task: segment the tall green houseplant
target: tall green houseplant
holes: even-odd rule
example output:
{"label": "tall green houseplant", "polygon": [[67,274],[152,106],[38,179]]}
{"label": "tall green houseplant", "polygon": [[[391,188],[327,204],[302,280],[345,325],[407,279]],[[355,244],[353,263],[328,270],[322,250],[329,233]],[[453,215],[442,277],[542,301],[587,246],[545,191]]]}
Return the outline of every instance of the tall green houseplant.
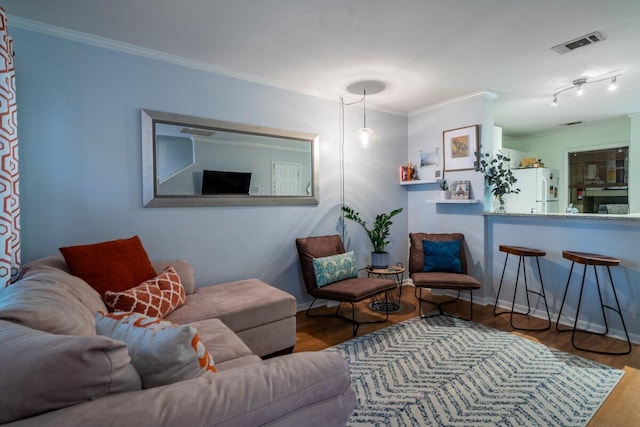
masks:
{"label": "tall green houseplant", "polygon": [[[389,242],[388,237],[390,233],[390,227],[392,223],[391,219],[395,216],[402,212],[403,208],[393,209],[389,214],[383,213],[377,215],[371,228],[368,227],[366,222],[361,218],[360,214],[353,209],[347,206],[343,206],[342,209],[346,218],[354,221],[361,225],[365,230],[373,246],[372,261],[372,266],[379,268],[388,268],[388,256],[376,257],[373,254],[381,254],[388,255],[385,249]],[[374,262],[374,259],[380,259],[380,261]]]}

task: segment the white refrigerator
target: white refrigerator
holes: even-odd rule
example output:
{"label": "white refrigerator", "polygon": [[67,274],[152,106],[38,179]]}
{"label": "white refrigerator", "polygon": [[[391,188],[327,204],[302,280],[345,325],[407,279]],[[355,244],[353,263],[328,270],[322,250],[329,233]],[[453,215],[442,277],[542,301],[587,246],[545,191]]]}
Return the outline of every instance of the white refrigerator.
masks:
{"label": "white refrigerator", "polygon": [[520,189],[520,193],[515,194],[513,193],[509,194],[506,199],[508,212],[519,213],[559,213],[558,191],[559,179],[559,171],[555,169],[543,168],[527,168],[525,169],[516,169],[512,170],[513,175],[517,180],[513,187]]}

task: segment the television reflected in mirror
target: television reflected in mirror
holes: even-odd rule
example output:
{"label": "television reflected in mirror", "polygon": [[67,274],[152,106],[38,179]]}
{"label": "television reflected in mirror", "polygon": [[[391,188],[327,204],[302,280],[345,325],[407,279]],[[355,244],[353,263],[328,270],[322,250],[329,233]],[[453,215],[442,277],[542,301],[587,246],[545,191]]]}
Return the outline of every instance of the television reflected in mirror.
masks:
{"label": "television reflected in mirror", "polygon": [[143,202],[145,207],[254,205],[314,205],[318,203],[318,136],[314,134],[249,125],[148,110],[142,110]]}

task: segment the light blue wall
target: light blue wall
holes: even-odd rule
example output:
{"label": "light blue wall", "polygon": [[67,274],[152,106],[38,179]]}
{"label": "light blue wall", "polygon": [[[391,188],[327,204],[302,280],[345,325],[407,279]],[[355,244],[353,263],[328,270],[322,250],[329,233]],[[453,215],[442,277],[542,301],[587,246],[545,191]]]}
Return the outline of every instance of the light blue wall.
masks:
{"label": "light blue wall", "polygon": [[[310,301],[303,290],[294,243],[295,237],[335,233],[340,215],[340,171],[339,166],[340,106],[338,100],[327,100],[60,38],[20,28],[9,28],[15,44],[18,88],[23,262],[57,252],[58,247],[139,235],[152,259],[185,258],[193,264],[198,286],[255,276],[295,295],[300,305]],[[142,208],[140,108],[320,134],[320,205],[313,207]],[[407,194],[397,183],[397,167],[407,160],[407,117],[367,110],[368,124],[377,131],[379,141],[369,150],[354,145],[348,137],[345,152],[346,203],[361,211],[365,219],[400,206],[406,213],[394,219],[390,249],[392,261],[407,262]],[[370,247],[358,225],[347,224],[348,247],[356,250],[360,267],[368,264]],[[345,127],[348,135],[360,126],[363,111],[357,106],[346,107]]]}
{"label": "light blue wall", "polygon": [[[428,184],[412,186],[407,188],[409,200],[409,232],[460,232],[464,234],[467,246],[467,261],[469,272],[483,283],[485,274],[485,242],[483,218],[481,214],[484,209],[485,195],[484,175],[473,170],[444,172],[444,177],[449,183],[456,180],[471,180],[471,198],[481,200],[476,204],[445,204],[427,203],[427,200],[439,199],[439,184]],[[491,152],[493,144],[493,100],[486,93],[474,96],[423,111],[412,113],[409,118],[409,137],[408,152],[409,158],[416,159],[420,150],[439,147],[442,151],[443,131],[474,125],[480,125],[480,142],[483,152]],[[481,301],[486,292],[484,288],[474,294],[474,301]]]}

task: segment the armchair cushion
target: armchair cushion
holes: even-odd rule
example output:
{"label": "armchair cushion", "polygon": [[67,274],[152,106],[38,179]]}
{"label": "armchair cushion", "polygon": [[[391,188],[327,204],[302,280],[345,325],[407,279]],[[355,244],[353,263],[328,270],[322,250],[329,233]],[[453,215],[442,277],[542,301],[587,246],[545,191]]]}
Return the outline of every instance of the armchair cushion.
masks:
{"label": "armchair cushion", "polygon": [[424,262],[423,272],[441,272],[462,273],[460,254],[460,240],[444,241],[423,240]]}
{"label": "armchair cushion", "polygon": [[339,281],[356,277],[358,275],[355,257],[353,250],[343,254],[340,254],[313,259],[313,265],[317,286],[322,287]]}

